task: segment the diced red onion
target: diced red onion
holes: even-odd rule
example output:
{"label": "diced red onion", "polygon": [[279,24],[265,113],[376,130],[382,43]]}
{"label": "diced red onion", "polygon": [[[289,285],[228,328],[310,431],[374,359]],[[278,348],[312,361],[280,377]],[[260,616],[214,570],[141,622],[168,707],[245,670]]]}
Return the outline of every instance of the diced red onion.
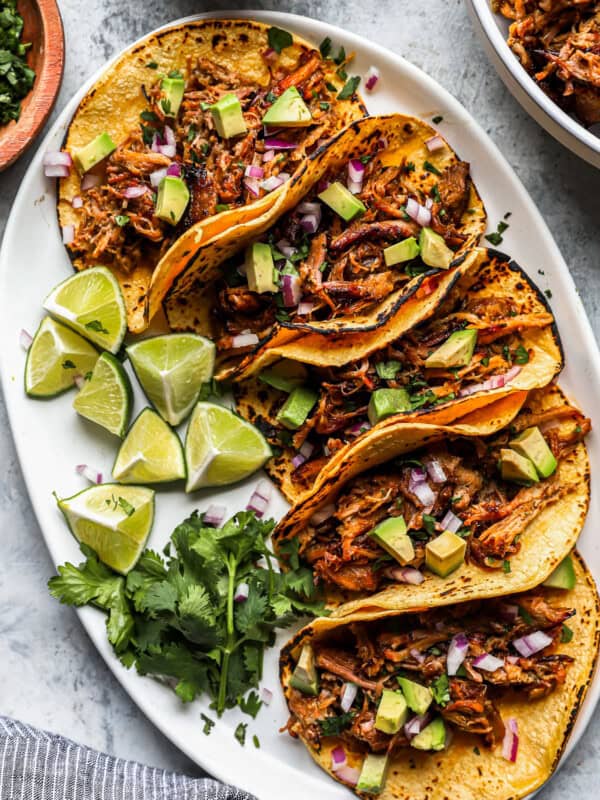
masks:
{"label": "diced red onion", "polygon": [[322,207],[320,202],[304,201],[296,206],[296,211],[300,214],[319,213]]}
{"label": "diced red onion", "polygon": [[282,289],[283,303],[285,307],[290,307],[297,306],[301,299],[301,290],[300,279],[298,275],[283,274],[282,277]]}
{"label": "diced red onion", "polygon": [[362,190],[362,183],[348,180],[347,185],[348,190],[353,194],[359,194]]}
{"label": "diced red onion", "polygon": [[276,248],[281,254],[287,258],[290,258],[297,253],[297,248],[293,247],[287,239],[280,239],[276,244]]}
{"label": "diced red onion", "polygon": [[76,387],[80,390],[82,389],[85,384],[86,381],[84,376],[80,374],[75,374],[73,377],[73,381]]}
{"label": "diced red onion", "polygon": [[330,181],[324,178],[323,178],[319,180],[317,187],[317,191],[320,193],[324,191],[329,187],[330,183]]}
{"label": "diced red onion", "polygon": [[226,513],[226,507],[221,505],[211,504],[204,514],[203,522],[208,525],[216,527],[220,527],[225,519]]}
{"label": "diced red onion", "polygon": [[445,515],[441,521],[441,526],[445,531],[447,530],[455,534],[462,526],[462,520],[450,510],[445,514]]}
{"label": "diced red onion", "polygon": [[432,481],[437,484],[441,484],[446,482],[447,478],[442,466],[438,460],[434,458],[432,458],[425,463],[426,469],[429,476]]}
{"label": "diced red onion", "polygon": [[412,648],[409,652],[412,657],[418,662],[416,663],[422,664],[426,660],[426,656],[418,650],[414,648]]}
{"label": "diced red onion", "polygon": [[101,472],[94,468],[86,464],[80,464],[75,467],[76,472],[84,477],[92,483],[97,484],[101,484],[103,481],[103,476]]}
{"label": "diced red onion", "polygon": [[314,450],[314,445],[306,440],[298,451],[308,459],[312,454]]}
{"label": "diced red onion", "polygon": [[268,61],[272,61],[276,59],[277,57],[277,53],[275,49],[273,48],[269,48],[262,54],[264,59]]}
{"label": "diced red onion", "polygon": [[344,713],[348,712],[356,699],[358,688],[357,684],[350,682],[344,684],[341,697],[340,705]]}
{"label": "diced red onion", "polygon": [[335,513],[336,509],[335,504],[328,504],[318,511],[313,514],[310,520],[310,523],[317,526],[331,517]]}
{"label": "diced red onion", "polygon": [[43,166],[64,166],[70,168],[73,163],[70,153],[63,151],[46,151],[43,157]]}
{"label": "diced red onion", "polygon": [[288,181],[291,177],[292,176],[288,173],[284,172],[280,172],[279,175],[279,176],[283,181],[284,182]]}
{"label": "diced red onion", "polygon": [[506,657],[506,662],[507,662],[514,665],[518,663],[519,659],[519,657],[510,655]]}
{"label": "diced red onion", "polygon": [[158,187],[163,178],[167,175],[167,168],[162,168],[150,173],[149,177],[152,187]]}
{"label": "diced red onion", "polygon": [[268,506],[271,499],[272,487],[268,481],[261,479],[258,483],[254,491],[246,508],[249,511],[254,511],[257,517],[262,518]]}
{"label": "diced red onion", "polygon": [[292,468],[297,469],[304,464],[306,460],[305,456],[298,452],[291,460]]}
{"label": "diced red onion", "polygon": [[174,158],[176,154],[176,146],[171,144],[165,144],[159,146],[159,152],[164,155],[170,158]]}
{"label": "diced red onion", "polygon": [[504,667],[504,660],[487,653],[486,653],[479,656],[473,660],[472,665],[477,668],[484,671],[493,672],[500,668]]}
{"label": "diced red onion", "polygon": [[458,670],[462,664],[467,654],[469,645],[468,639],[464,633],[457,633],[452,639],[450,643],[447,655],[447,674],[451,676],[456,675]]}
{"label": "diced red onion", "polygon": [[128,199],[134,199],[143,196],[149,189],[144,185],[127,186],[123,192],[124,197]]}
{"label": "diced red onion", "polygon": [[245,333],[236,335],[232,339],[232,348],[236,349],[258,344],[259,340],[258,336],[254,333]]}
{"label": "diced red onion", "polygon": [[255,165],[248,165],[245,169],[244,176],[251,178],[261,178],[264,176],[264,172],[263,168]]}
{"label": "diced red onion", "polygon": [[514,604],[503,603],[499,605],[499,610],[502,617],[508,620],[514,620],[518,617],[519,611],[518,605]]}
{"label": "diced red onion", "polygon": [[71,224],[70,225],[66,225],[62,227],[62,238],[63,244],[68,245],[74,240],[75,236],[75,226]]}
{"label": "diced red onion", "polygon": [[169,125],[165,125],[163,131],[166,144],[174,146],[176,145],[176,139],[175,134],[173,130]]}
{"label": "diced red onion", "polygon": [[271,136],[265,138],[264,143],[266,148],[277,151],[284,150],[291,150],[296,148],[298,144],[291,142],[287,141],[283,139],[275,138]]}
{"label": "diced red onion", "polygon": [[265,139],[268,137],[274,136],[284,130],[284,129],[280,127],[278,128],[271,127],[270,129],[267,125],[263,125],[263,132]]}
{"label": "diced red onion", "polygon": [[155,132],[152,139],[151,146],[151,150],[154,152],[160,153],[160,148],[163,142],[159,133]]}
{"label": "diced red onion", "polygon": [[81,196],[75,196],[74,198],[73,196],[71,203],[73,208],[77,209],[82,207],[83,203],[83,200]]}
{"label": "diced red onion", "polygon": [[426,481],[422,480],[415,480],[413,476],[417,470],[412,469],[409,484],[409,490],[419,501],[424,507],[430,507],[435,503],[436,495]]}
{"label": "diced red onion", "polygon": [[430,152],[434,152],[444,147],[445,143],[442,137],[438,133],[425,141],[425,144],[429,151]]}
{"label": "diced red onion", "polygon": [[262,158],[263,162],[268,162],[272,161],[275,156],[275,151],[274,149],[270,149],[266,151],[265,151]]}
{"label": "diced red onion", "polygon": [[275,190],[285,182],[285,179],[281,177],[281,174],[272,176],[262,181],[261,181],[260,185],[266,192],[270,192]]}
{"label": "diced red onion", "polygon": [[510,718],[506,721],[505,728],[505,733],[502,745],[502,756],[508,761],[514,763],[517,758],[519,741],[518,732],[518,724],[516,718]]}
{"label": "diced red onion", "polygon": [[53,178],[57,177],[60,178],[65,178],[69,176],[70,172],[70,168],[66,166],[62,165],[49,165],[44,167],[44,174],[46,177]]}
{"label": "diced red onion", "polygon": [[431,210],[433,206],[433,199],[428,197],[425,201],[425,207],[429,210]]}
{"label": "diced red onion", "polygon": [[243,182],[244,186],[250,193],[256,197],[258,197],[260,193],[260,185],[258,179],[252,178],[244,177]]}
{"label": "diced red onion", "polygon": [[303,316],[311,313],[314,307],[314,303],[309,301],[304,301],[299,303],[296,311],[297,315]]}
{"label": "diced red onion", "polygon": [[492,377],[483,382],[465,387],[459,391],[459,396],[462,397],[467,396],[480,391],[488,391],[499,388],[503,388],[507,383],[519,374],[522,368],[518,365],[514,365],[506,373]]}
{"label": "diced red onion", "polygon": [[332,750],[331,755],[332,768],[334,772],[345,766],[347,762],[346,754],[344,749],[341,745]]}
{"label": "diced red onion", "polygon": [[384,574],[389,578],[398,582],[414,585],[422,584],[424,577],[420,571],[411,567],[388,567]]}
{"label": "diced red onion", "polygon": [[404,733],[409,740],[420,733],[429,723],[432,717],[430,713],[426,712],[425,714],[419,716],[415,716],[404,725]]}
{"label": "diced red onion", "polygon": [[261,687],[260,698],[264,705],[268,706],[271,702],[273,697],[273,692],[265,687]]}
{"label": "diced red onion", "polygon": [[299,221],[302,228],[309,234],[313,234],[317,232],[320,223],[321,217],[320,213],[318,214],[307,214],[301,217]]}
{"label": "diced red onion", "polygon": [[426,481],[426,471],[421,467],[415,467],[411,469],[410,477],[410,481],[414,483],[418,483]]}
{"label": "diced red onion", "polygon": [[405,208],[406,208],[406,213],[416,222],[423,227],[428,226],[431,221],[431,214],[430,210],[420,204],[413,198],[408,198]]}
{"label": "diced red onion", "polygon": [[522,657],[529,657],[543,649],[552,643],[553,639],[542,631],[537,631],[528,634],[513,641],[512,644]]}
{"label": "diced red onion", "polygon": [[360,776],[360,771],[357,769],[346,765],[334,771],[336,776],[336,777],[345,783],[351,786],[356,786]]}
{"label": "diced red onion", "polygon": [[181,177],[181,167],[178,162],[174,162],[168,166],[166,172],[167,175],[177,177]]}
{"label": "diced red onion", "polygon": [[358,159],[351,159],[348,163],[348,175],[351,180],[358,182],[362,182],[364,177],[365,165]]}
{"label": "diced red onion", "polygon": [[21,329],[19,336],[19,342],[21,346],[24,350],[28,350],[32,342],[33,338],[25,329]]}
{"label": "diced red onion", "polygon": [[237,587],[235,591],[234,597],[234,601],[238,603],[244,602],[248,599],[249,593],[249,586],[247,582],[241,582]]}
{"label": "diced red onion", "polygon": [[375,66],[371,65],[365,74],[363,78],[365,89],[368,91],[372,91],[375,87],[377,83],[380,78],[380,72]]}
{"label": "diced red onion", "polygon": [[86,191],[100,184],[101,180],[100,176],[96,174],[87,172],[83,177],[81,183],[81,187],[82,191]]}
{"label": "diced red onion", "polygon": [[360,435],[368,430],[372,427],[369,421],[365,419],[366,420],[360,421],[355,423],[344,431],[346,435],[355,437]]}

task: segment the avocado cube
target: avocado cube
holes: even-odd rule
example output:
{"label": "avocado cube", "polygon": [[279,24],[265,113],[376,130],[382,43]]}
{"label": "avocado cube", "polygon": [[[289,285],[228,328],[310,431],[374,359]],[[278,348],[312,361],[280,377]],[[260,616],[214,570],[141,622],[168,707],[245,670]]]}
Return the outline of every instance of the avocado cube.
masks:
{"label": "avocado cube", "polygon": [[537,426],[528,428],[524,431],[513,440],[509,442],[509,447],[532,462],[537,472],[541,478],[547,478],[555,472],[557,467],[557,462],[543,435]]}
{"label": "avocado cube", "polygon": [[290,678],[290,686],[305,694],[316,696],[319,690],[319,683],[316,669],[313,648],[309,645],[304,645],[297,663]]}
{"label": "avocado cube", "polygon": [[275,267],[271,248],[269,244],[259,242],[255,242],[248,247],[245,254],[245,265],[247,282],[251,291],[259,293],[274,292],[278,292],[278,287],[274,281],[274,277]]}
{"label": "avocado cube", "polygon": [[187,186],[181,178],[167,175],[161,180],[158,190],[155,211],[155,216],[175,226],[182,218],[190,198],[190,194]]}
{"label": "avocado cube", "polygon": [[263,118],[263,124],[269,127],[304,127],[312,124],[313,120],[311,113],[302,96],[296,87],[292,86],[282,93],[268,109]]}
{"label": "avocado cube", "polygon": [[406,721],[408,716],[408,706],[404,696],[401,692],[384,689],[378,706],[374,727],[384,733],[395,734],[400,730]]}
{"label": "avocado cube", "polygon": [[86,145],[73,151],[72,157],[76,167],[80,173],[85,173],[113,152],[117,148],[110,136],[107,132],[103,132]]}
{"label": "avocado cube", "polygon": [[332,183],[323,191],[318,196],[321,200],[343,219],[348,222],[366,211],[364,204],[341,183],[337,181]]}
{"label": "avocado cube", "polygon": [[303,386],[301,386],[292,390],[286,401],[277,415],[277,421],[290,430],[296,430],[301,427],[307,418],[318,399],[317,393],[311,389]]}
{"label": "avocado cube", "polygon": [[307,370],[302,364],[291,360],[283,359],[270,369],[263,370],[259,375],[259,380],[264,383],[278,390],[288,393],[290,393],[296,388],[304,383],[307,377]]}
{"label": "avocado cube", "polygon": [[567,590],[571,590],[575,588],[576,582],[576,576],[572,559],[570,555],[563,560],[543,583],[543,586]]}
{"label": "avocado cube", "polygon": [[162,111],[168,116],[176,118],[184,95],[185,83],[184,79],[182,78],[164,78],[161,82],[161,91],[163,96],[161,102]]}
{"label": "avocado cube", "polygon": [[392,266],[396,264],[411,260],[417,257],[420,252],[420,248],[416,239],[411,236],[384,249],[383,252],[386,266]]}
{"label": "avocado cube", "polygon": [[421,258],[425,264],[431,267],[441,269],[447,269],[450,265],[454,258],[454,253],[447,246],[442,236],[436,233],[430,228],[423,227],[421,230],[419,238],[420,252]]}
{"label": "avocado cube", "polygon": [[527,457],[521,455],[514,450],[506,448],[500,450],[500,468],[502,480],[505,480],[527,485],[534,483],[539,482],[538,474],[534,465]]}
{"label": "avocado cube", "polygon": [[412,747],[421,750],[428,750],[439,751],[444,749],[446,742],[446,730],[442,717],[437,717],[423,729],[420,733],[413,737],[410,743]]}
{"label": "avocado cube", "polygon": [[415,554],[412,541],[407,534],[407,530],[404,518],[400,516],[388,518],[380,523],[368,533],[377,543],[401,564],[405,565],[414,559]]}
{"label": "avocado cube", "polygon": [[429,355],[425,362],[425,368],[437,368],[446,369],[457,367],[467,366],[471,361],[477,340],[477,330],[473,329],[467,329],[452,333],[444,343]]}
{"label": "avocado cube", "polygon": [[408,391],[402,388],[382,388],[374,391],[371,395],[368,406],[368,419],[373,426],[380,421],[390,416],[411,410],[411,405]]}
{"label": "avocado cube", "polygon": [[213,119],[218,135],[227,139],[232,138],[247,132],[247,128],[239,99],[235,94],[229,93],[222,97],[214,104],[210,108]]}
{"label": "avocado cube", "polygon": [[427,687],[417,683],[407,678],[399,676],[397,679],[408,706],[411,710],[420,716],[426,712],[433,700],[433,696],[431,690]]}
{"label": "avocado cube", "polygon": [[365,757],[359,778],[356,787],[356,791],[368,794],[379,794],[384,788],[387,776],[388,764],[388,754],[379,755],[372,753],[368,753]]}
{"label": "avocado cube", "polygon": [[445,577],[458,568],[464,561],[466,550],[466,541],[451,531],[446,530],[440,535],[426,544],[426,566],[433,572],[441,577]]}

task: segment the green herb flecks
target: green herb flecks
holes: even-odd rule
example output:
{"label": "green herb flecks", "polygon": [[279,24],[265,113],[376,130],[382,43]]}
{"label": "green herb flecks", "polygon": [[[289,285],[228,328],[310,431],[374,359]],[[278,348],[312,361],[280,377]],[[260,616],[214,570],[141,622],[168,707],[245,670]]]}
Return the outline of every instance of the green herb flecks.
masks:
{"label": "green herb flecks", "polygon": [[206,735],[210,735],[211,732],[216,723],[211,719],[203,713],[201,713],[200,716],[204,723],[203,728],[203,733]]}
{"label": "green herb flecks", "polygon": [[336,97],[341,100],[347,99],[353,96],[357,89],[360,83],[361,78],[358,76],[351,76],[346,82],[344,86]]}
{"label": "green herb flecks", "polygon": [[427,160],[425,160],[423,164],[425,170],[436,175],[440,176],[441,174],[440,170],[437,167]]}
{"label": "green herb flecks", "polygon": [[241,746],[245,745],[246,736],[247,728],[247,723],[239,723],[234,732],[234,736]]}
{"label": "green herb flecks", "polygon": [[279,54],[283,49],[292,45],[293,41],[292,35],[289,32],[276,27],[271,27],[268,31],[268,40],[269,46]]}
{"label": "green herb flecks", "polygon": [[85,328],[96,332],[105,334],[109,335],[109,331],[105,328],[100,320],[92,320],[85,324]]}
{"label": "green herb flecks", "polygon": [[503,239],[502,235],[509,226],[507,222],[500,221],[497,226],[496,231],[485,236],[485,239],[490,242],[493,246],[497,246],[502,243]]}
{"label": "green herb flecks", "polygon": [[0,125],[4,125],[10,121],[19,119],[21,112],[21,101],[29,92],[34,84],[35,72],[27,65],[26,54],[31,44],[20,42],[24,25],[22,16],[18,13],[16,0],[0,0]]}
{"label": "green herb flecks", "polygon": [[332,47],[332,42],[330,37],[326,37],[319,45],[319,49],[322,57],[326,58],[330,55]]}
{"label": "green herb flecks", "polygon": [[561,637],[560,639],[561,643],[568,643],[572,641],[573,635],[573,631],[570,627],[563,623],[561,631]]}

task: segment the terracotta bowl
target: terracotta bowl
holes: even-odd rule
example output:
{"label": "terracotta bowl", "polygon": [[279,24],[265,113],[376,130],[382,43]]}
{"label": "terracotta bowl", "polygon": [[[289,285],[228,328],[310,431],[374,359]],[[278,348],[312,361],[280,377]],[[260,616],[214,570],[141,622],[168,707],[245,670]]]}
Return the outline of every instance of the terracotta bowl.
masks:
{"label": "terracotta bowl", "polygon": [[60,14],[55,0],[19,0],[18,9],[24,20],[24,29],[22,41],[32,43],[27,59],[29,66],[35,70],[36,76],[33,88],[23,100],[20,118],[0,127],[0,171],[12,164],[34,140],[48,118],[56,99],[62,79],[64,63],[64,34]]}

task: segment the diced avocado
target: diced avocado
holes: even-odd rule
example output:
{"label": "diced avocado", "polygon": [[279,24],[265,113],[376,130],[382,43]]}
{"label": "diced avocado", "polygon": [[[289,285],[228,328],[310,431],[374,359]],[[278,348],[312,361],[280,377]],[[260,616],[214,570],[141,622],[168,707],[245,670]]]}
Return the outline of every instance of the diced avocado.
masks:
{"label": "diced avocado", "polygon": [[319,686],[318,677],[315,665],[313,648],[309,645],[304,645],[297,663],[290,679],[290,686],[305,694],[316,696],[318,694]]}
{"label": "diced avocado", "polygon": [[173,225],[177,225],[184,213],[190,198],[188,187],[182,179],[174,176],[167,175],[161,180],[158,190],[155,211],[155,216],[168,222]]}
{"label": "diced avocado", "polygon": [[162,109],[167,116],[176,117],[178,112],[184,95],[185,83],[184,78],[164,78],[161,82],[161,91],[163,96],[161,102]]}
{"label": "diced avocado", "polygon": [[410,399],[407,390],[400,388],[382,388],[374,391],[371,395],[368,406],[368,417],[371,424],[374,425],[380,421],[388,417],[411,409]]}
{"label": "diced avocado", "polygon": [[445,577],[459,567],[464,561],[466,549],[466,541],[461,537],[450,531],[446,530],[440,535],[426,544],[426,566],[433,572],[441,577]]}
{"label": "diced avocado", "polygon": [[506,448],[500,450],[500,470],[502,479],[505,480],[528,485],[532,483],[539,482],[538,474],[532,462],[526,457],[521,455],[514,450]]}
{"label": "diced avocado", "polygon": [[416,239],[411,236],[384,249],[383,252],[386,266],[392,266],[396,264],[411,260],[418,256],[420,252],[420,248]]}
{"label": "diced avocado", "polygon": [[262,371],[259,375],[259,380],[276,389],[289,393],[294,389],[301,385],[305,382],[307,375],[307,371],[303,364],[291,360],[283,359],[271,368]]}
{"label": "diced avocado", "polygon": [[247,132],[247,127],[244,119],[240,102],[237,96],[232,92],[220,98],[217,102],[210,107],[213,119],[218,135],[227,139],[243,134]]}
{"label": "diced avocado", "polygon": [[557,461],[540,430],[536,425],[525,430],[513,440],[509,442],[509,447],[532,462],[540,477],[546,478],[553,474],[557,467]]}
{"label": "diced avocado", "polygon": [[565,558],[544,582],[543,585],[547,587],[562,589],[567,590],[572,590],[576,584],[576,576],[571,556],[570,555]]}
{"label": "diced avocado", "polygon": [[303,127],[312,124],[313,120],[311,113],[298,90],[294,85],[282,93],[266,112],[262,120],[264,125],[274,127]]}
{"label": "diced avocado", "polygon": [[431,690],[427,687],[413,681],[407,678],[399,676],[397,679],[408,706],[416,714],[421,715],[425,713],[433,701],[433,696]]}
{"label": "diced avocado", "polygon": [[407,534],[407,530],[404,518],[401,515],[396,517],[391,517],[383,521],[370,531],[369,534],[379,545],[403,565],[408,563],[413,560],[415,555],[412,541]]}
{"label": "diced avocado", "polygon": [[439,751],[444,749],[446,742],[446,730],[442,717],[437,717],[423,729],[420,733],[413,737],[410,743],[412,747],[421,750],[428,750]]}
{"label": "diced avocado", "polygon": [[296,430],[301,427],[307,418],[317,401],[318,397],[317,392],[303,386],[293,389],[289,396],[277,415],[277,421],[290,430]]}
{"label": "diced avocado", "polygon": [[404,696],[401,692],[384,689],[378,706],[374,727],[384,733],[393,734],[398,732],[404,724],[408,716],[408,706]]}
{"label": "diced avocado", "polygon": [[323,191],[317,196],[327,205],[344,220],[349,222],[359,215],[366,211],[364,204],[341,183],[338,181],[332,183]]}
{"label": "diced avocado", "polygon": [[442,236],[436,233],[430,228],[422,228],[420,233],[419,240],[421,258],[426,265],[436,268],[441,268],[445,269],[449,267],[454,257],[453,251],[448,248]]}
{"label": "diced avocado", "polygon": [[278,287],[274,280],[274,275],[275,267],[271,248],[269,244],[259,242],[255,242],[248,247],[245,254],[245,266],[248,285],[251,291],[259,293],[274,292],[278,292]]}
{"label": "diced avocado", "polygon": [[383,789],[387,778],[388,762],[388,754],[380,755],[372,753],[368,753],[365,757],[359,778],[356,787],[356,791],[368,794],[379,794]]}
{"label": "diced avocado", "polygon": [[474,328],[453,332],[446,341],[432,353],[428,357],[425,361],[425,368],[437,368],[446,369],[454,367],[458,367],[467,366],[471,361],[477,340],[477,332]]}
{"label": "diced avocado", "polygon": [[81,173],[85,173],[113,152],[117,147],[108,133],[103,132],[86,145],[73,151],[72,156],[77,169]]}

